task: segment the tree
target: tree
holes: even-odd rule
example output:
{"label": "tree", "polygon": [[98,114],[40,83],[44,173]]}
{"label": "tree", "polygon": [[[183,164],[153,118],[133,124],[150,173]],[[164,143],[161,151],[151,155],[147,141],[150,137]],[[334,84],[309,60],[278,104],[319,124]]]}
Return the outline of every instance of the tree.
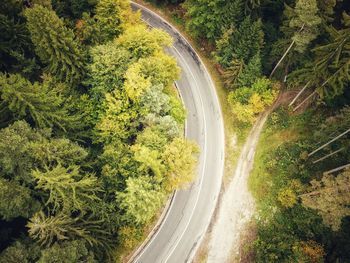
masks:
{"label": "tree", "polygon": [[199,151],[198,147],[195,143],[187,141],[181,138],[175,138],[171,143],[166,146],[162,156],[166,169],[164,182],[163,184],[165,189],[170,192],[172,190],[184,188],[194,179],[196,166],[197,166],[197,160],[196,155]]}
{"label": "tree", "polygon": [[141,164],[138,168],[139,175],[140,174],[144,174],[153,177],[155,181],[159,182],[162,181],[163,177],[164,168],[165,168],[161,162],[160,155],[160,153],[156,150],[152,150],[142,145],[136,145],[138,144],[131,146],[131,149],[134,155],[134,159]]}
{"label": "tree", "polygon": [[[172,86],[175,80],[179,79],[180,75],[180,69],[177,65],[176,61],[172,56],[167,55],[163,52],[156,52],[154,55],[147,58],[142,58],[136,63],[140,65],[139,73],[145,78],[149,78],[153,85],[161,85],[165,88]],[[125,80],[128,81],[128,78]]]}
{"label": "tree", "polygon": [[264,43],[264,34],[262,30],[262,22],[259,20],[254,22],[251,17],[247,16],[242,22],[237,29],[231,29],[225,32],[222,38],[219,39],[216,44],[217,49],[215,53],[215,56],[218,62],[226,68],[229,67],[233,60],[243,61],[247,65],[251,59],[255,56],[260,53]]}
{"label": "tree", "polygon": [[35,62],[35,58],[32,58],[33,54],[32,51],[33,47],[30,39],[30,35],[24,23],[14,22],[14,18],[11,18],[4,14],[0,14],[0,31],[2,32],[0,38],[0,70],[3,71],[13,72],[14,71],[21,71],[23,74],[30,75],[38,68]]}
{"label": "tree", "polygon": [[99,122],[96,126],[97,132],[99,136],[99,140],[109,143],[113,141],[117,141],[121,140],[126,141],[131,135],[136,134],[136,129],[139,124],[138,118],[139,114],[136,108],[132,107],[134,106],[128,99],[127,95],[122,91],[115,90],[114,92],[106,94],[105,105],[105,112],[103,113]]}
{"label": "tree", "polygon": [[149,30],[145,25],[140,24],[129,28],[116,40],[116,45],[124,48],[128,50],[131,54],[134,59],[144,58],[163,51],[163,47],[164,48],[172,45],[172,40],[170,36],[165,32],[159,29],[153,29]]}
{"label": "tree", "polygon": [[161,117],[157,117],[157,116],[153,114],[149,114],[147,115],[146,115],[143,121],[144,125],[145,125],[149,127],[155,126],[153,127],[158,130],[163,134],[167,136],[167,138],[172,139],[176,137],[180,136],[180,130],[179,125],[176,121],[172,116],[168,115]]}
{"label": "tree", "polygon": [[[304,53],[312,41],[318,36],[319,32],[319,27],[322,21],[318,14],[319,10],[318,11],[317,0],[297,0],[296,4],[294,9],[285,4],[285,9],[284,14],[287,19],[281,29],[287,38],[291,38],[292,41],[272,71],[270,77],[274,74],[277,69],[295,45],[295,50],[299,53]],[[282,41],[287,43],[284,38]]]}
{"label": "tree", "polygon": [[330,226],[335,232],[340,229],[342,217],[343,218],[350,215],[350,210],[349,206],[350,202],[350,191],[349,187],[350,181],[350,171],[347,170],[340,174],[335,177],[331,175],[324,175],[320,181],[315,180],[311,181],[311,192],[301,195],[303,205],[312,209],[316,209],[322,217],[325,224]]}
{"label": "tree", "polygon": [[51,134],[49,130],[35,130],[30,127],[29,124],[23,121],[18,121],[4,129],[0,130],[0,170],[2,175],[7,178],[16,179],[17,181],[24,182],[29,186],[33,186],[33,178],[31,175],[31,170],[36,168],[45,169],[43,168],[54,166],[60,163],[66,165],[82,164],[87,155],[87,151],[77,144],[62,138],[54,139],[50,138]]}
{"label": "tree", "polygon": [[78,83],[84,74],[85,60],[83,53],[75,39],[74,33],[64,25],[63,21],[57,16],[55,12],[40,5],[34,5],[34,7],[26,9],[24,13],[27,19],[27,25],[31,35],[31,39],[35,47],[35,51],[42,61],[44,63],[48,65],[48,71],[59,80],[71,84]]}
{"label": "tree", "polygon": [[63,263],[80,262],[93,263],[97,263],[92,252],[88,249],[85,241],[81,240],[75,240],[71,241],[65,241],[61,243],[55,243],[50,247],[42,250],[41,258],[36,262],[41,263],[56,263],[58,262]]}
{"label": "tree", "polygon": [[107,92],[111,92],[114,90],[122,87],[125,80],[125,74],[130,64],[133,60],[131,54],[127,49],[119,47],[115,42],[109,42],[104,45],[101,45],[93,47],[90,52],[92,61],[88,66],[88,78],[87,82],[91,87],[90,92],[95,100],[102,100]]}
{"label": "tree", "polygon": [[350,17],[345,12],[343,16],[345,28],[338,30],[332,27],[329,28],[330,40],[328,43],[319,46],[314,49],[316,60],[314,70],[316,77],[319,77],[318,81],[313,84],[318,86],[317,91],[321,98],[331,98],[342,93],[346,87],[347,84],[350,80],[350,36],[349,38],[350,30]]}
{"label": "tree", "polygon": [[[292,39],[295,43],[295,50],[301,53],[303,53],[308,46],[310,42],[316,38],[319,33],[319,29],[318,28],[321,23],[321,19],[318,15],[319,9],[318,11],[317,0],[298,0],[293,11],[289,21],[289,28],[294,31]],[[300,31],[301,27],[303,29]]]}
{"label": "tree", "polygon": [[17,262],[25,263],[29,263],[29,254],[30,254],[26,247],[21,243],[17,240],[14,244],[6,248],[0,255],[0,263],[19,263]]}
{"label": "tree", "polygon": [[117,201],[119,199],[120,207],[125,210],[125,220],[128,222],[133,223],[137,225],[143,225],[150,222],[162,205],[165,197],[164,192],[163,193],[158,185],[153,183],[151,177],[141,176],[136,178],[131,177],[126,180],[126,188],[124,192],[117,193]]}
{"label": "tree", "polygon": [[261,61],[260,54],[259,52],[251,58],[246,66],[244,66],[242,71],[237,77],[237,83],[234,87],[240,86],[241,87],[248,86],[252,86],[255,82],[255,81],[261,77],[262,73],[262,66]]}
{"label": "tree", "polygon": [[[61,84],[57,84],[48,76],[45,77],[43,83],[36,82],[32,83],[18,74],[0,74],[0,88],[1,104],[0,109],[2,114],[1,118],[8,122],[14,119],[20,119],[24,118],[30,121],[34,121],[38,127],[42,128],[49,127],[57,127],[63,130],[76,128],[81,125],[80,120],[77,119],[78,116],[71,115],[66,105],[68,101],[62,94],[65,90],[65,86]],[[8,119],[9,113],[11,117]]]}
{"label": "tree", "polygon": [[26,122],[22,121],[18,121],[6,128],[0,130],[0,164],[1,175],[11,178],[15,177],[18,180],[22,181],[31,182],[32,180],[30,173],[31,169],[34,167],[34,163],[29,154],[30,152],[30,143],[34,141],[38,141],[42,139],[42,135],[32,130]]}
{"label": "tree", "polygon": [[72,218],[62,213],[60,213],[54,216],[46,216],[44,212],[41,211],[35,214],[34,214],[27,224],[28,232],[30,237],[38,242],[42,246],[48,246],[52,245],[56,241],[63,241],[76,238],[81,238],[87,241],[90,245],[97,244],[101,244],[97,234],[108,234],[101,230],[100,226],[101,222],[91,222],[79,220],[79,218]]}
{"label": "tree", "polygon": [[89,208],[89,203],[92,202],[98,201],[97,193],[101,191],[100,187],[95,176],[86,174],[82,176],[79,172],[79,166],[69,166],[67,169],[59,164],[55,167],[51,168],[46,168],[44,172],[35,169],[32,174],[37,184],[35,188],[48,192],[49,197],[45,205],[52,204],[52,210],[55,211],[62,210],[66,212],[71,212],[78,211],[84,214]]}
{"label": "tree", "polygon": [[49,139],[44,139],[39,141],[35,141],[31,142],[29,147],[28,154],[33,160],[38,168],[53,167],[58,164],[69,165],[77,165],[84,164],[88,155],[88,151],[77,144],[65,138],[51,138]]}
{"label": "tree", "polygon": [[209,40],[213,42],[221,35],[223,13],[225,4],[225,1],[221,0],[209,1],[211,0],[187,0],[184,5],[187,11],[185,15],[189,18],[187,21],[186,27],[188,31],[192,33],[196,37],[204,37]]}
{"label": "tree", "polygon": [[166,56],[163,52],[147,58],[142,58],[140,59],[129,67],[125,75],[126,79],[124,84],[124,88],[126,92],[130,99],[134,101],[138,101],[143,93],[150,89],[152,85],[161,85],[164,87],[170,87],[175,80],[179,78],[180,70],[176,63],[175,59],[167,55]]}
{"label": "tree", "polygon": [[242,87],[235,90],[229,93],[228,100],[229,104],[231,105],[231,109],[236,118],[240,121],[244,123],[253,123],[255,120],[258,114],[262,112],[267,107],[272,105],[277,96],[277,93],[279,89],[279,84],[271,82],[268,78],[261,78],[256,80],[254,84],[250,87]]}
{"label": "tree", "polygon": [[124,89],[126,94],[131,101],[138,102],[142,94],[148,90],[151,86],[152,84],[150,78],[141,73],[142,67],[141,63],[137,62],[137,63],[132,64],[128,69],[125,75],[126,79],[124,85]]}
{"label": "tree", "polygon": [[160,130],[155,127],[146,127],[142,132],[137,135],[136,144],[143,145],[152,150],[160,150],[168,143],[168,139],[166,135],[161,132]]}
{"label": "tree", "polygon": [[95,11],[96,13],[94,17],[97,21],[97,25],[99,29],[99,39],[100,43],[102,43],[113,39],[122,33],[123,29],[123,25],[125,17],[124,18],[124,13],[128,11],[130,7],[129,3],[127,1],[119,0],[100,0],[96,6]]}
{"label": "tree", "polygon": [[169,104],[170,100],[169,96],[164,93],[163,92],[163,86],[164,85],[161,84],[153,86],[152,87],[145,91],[143,95],[141,96],[140,100],[143,110],[144,108],[147,113],[147,114],[152,113],[158,115],[165,115],[170,111],[171,107]]}
{"label": "tree", "polygon": [[39,202],[32,197],[32,192],[29,188],[22,186],[18,183],[14,181],[9,181],[0,177],[0,215],[2,219],[9,221],[14,218],[21,216],[21,217],[28,218],[35,212],[41,208]]}

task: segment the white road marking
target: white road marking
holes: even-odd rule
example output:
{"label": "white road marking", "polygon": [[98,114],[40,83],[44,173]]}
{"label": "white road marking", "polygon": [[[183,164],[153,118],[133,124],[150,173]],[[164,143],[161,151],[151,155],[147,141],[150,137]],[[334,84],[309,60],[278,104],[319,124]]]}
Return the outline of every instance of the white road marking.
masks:
{"label": "white road marking", "polygon": [[[203,165],[200,182],[199,187],[199,189],[194,207],[193,208],[189,219],[184,230],[173,247],[173,248],[168,255],[168,256],[165,260],[165,262],[167,262],[173,253],[179,243],[187,230],[193,217],[195,209],[196,209],[199,199],[203,184],[204,175],[205,171],[205,167],[207,155],[207,146],[206,133],[204,133],[204,158]],[[207,125],[207,123],[204,110],[204,105],[199,88],[198,84],[190,68],[186,62],[186,61],[179,51],[174,47],[173,47],[183,61],[188,71],[191,75],[194,81],[197,88],[201,104],[201,108],[203,113],[204,123],[204,128],[205,132],[207,129],[206,123]]]}
{"label": "white road marking", "polygon": [[[217,105],[219,105],[219,110],[218,114],[220,119],[223,120],[222,116],[222,112],[219,101],[212,78],[211,78],[205,65],[196,51],[182,34],[174,27],[164,19],[156,13],[149,9],[137,3],[133,2],[131,2],[135,5],[139,6],[140,9],[148,10],[147,11],[157,17],[171,27],[171,29],[179,35],[182,39],[191,49],[196,55],[200,62],[202,67],[204,68],[204,72],[209,80],[211,86],[211,90],[214,92],[214,96],[213,96],[216,101]],[[220,128],[223,142],[222,140],[223,145],[225,145],[225,137],[224,132],[223,121],[220,122],[221,126]],[[221,179],[223,175],[223,169],[225,152],[224,152],[222,148],[222,157],[221,159],[222,163],[220,171]],[[150,242],[145,248],[142,253],[138,256],[136,261],[138,260],[146,249],[155,238],[159,232],[163,225],[163,223],[160,228]],[[171,252],[172,254],[173,252],[181,239],[181,237]],[[190,222],[193,215],[195,209],[193,209],[192,214],[188,223]],[[181,236],[182,237],[188,227],[188,225],[187,225],[185,230]],[[203,104],[202,99],[200,96],[200,99],[203,106]],[[167,260],[172,255],[170,254],[167,258]],[[205,141],[205,149],[206,147],[206,139]],[[196,204],[196,206],[198,202],[198,198]],[[192,75],[194,74],[190,71]],[[200,239],[204,238],[202,236]],[[187,67],[187,63],[185,63],[186,65]],[[202,110],[204,111],[203,107]],[[180,55],[182,58],[181,54]],[[205,114],[204,117],[205,119]],[[201,182],[202,184],[202,179]],[[208,227],[207,225],[206,228]]]}

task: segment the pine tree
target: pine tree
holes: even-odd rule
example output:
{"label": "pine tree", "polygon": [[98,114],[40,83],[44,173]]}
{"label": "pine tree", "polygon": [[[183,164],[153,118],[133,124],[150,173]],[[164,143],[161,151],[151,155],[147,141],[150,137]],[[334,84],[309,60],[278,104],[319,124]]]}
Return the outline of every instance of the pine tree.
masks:
{"label": "pine tree", "polygon": [[286,19],[281,27],[281,31],[285,34],[285,38],[279,40],[279,44],[284,43],[282,44],[288,45],[285,51],[275,66],[270,75],[271,78],[272,76],[286,58],[288,58],[289,62],[298,60],[298,55],[290,52],[294,50],[300,53],[304,53],[307,49],[312,41],[316,39],[320,32],[319,28],[322,21],[319,15],[319,11],[317,3],[317,0],[297,0],[296,4],[294,9],[287,5],[285,5],[284,15]]}
{"label": "pine tree", "polygon": [[254,22],[251,17],[247,16],[242,22],[236,30],[230,30],[226,31],[222,38],[219,39],[216,44],[217,48],[215,55],[218,62],[225,67],[229,67],[233,60],[242,60],[247,65],[251,59],[259,53],[260,53],[264,43],[264,34],[262,30],[262,24],[260,20]]}
{"label": "pine tree", "polygon": [[46,204],[52,204],[53,212],[62,209],[68,212],[75,211],[79,211],[83,213],[89,210],[89,203],[98,201],[97,193],[101,191],[100,187],[95,176],[91,175],[80,175],[78,166],[69,166],[67,169],[59,164],[56,167],[48,168],[43,172],[36,170],[32,171],[32,175],[35,179],[37,184],[35,188],[48,192],[49,196]]}
{"label": "pine tree", "polygon": [[42,140],[42,135],[33,131],[27,123],[23,121],[18,121],[6,128],[0,130],[0,169],[1,173],[7,177],[11,178],[15,177],[19,181],[32,182],[32,179],[30,175],[30,170],[34,167],[35,163],[32,159],[28,153],[30,152],[30,144],[34,141],[38,141]]}
{"label": "pine tree", "polygon": [[295,7],[291,12],[289,16],[289,30],[293,32],[292,40],[295,42],[295,48],[298,52],[303,53],[306,49],[310,43],[312,41],[316,38],[319,33],[319,25],[321,24],[321,20],[318,13],[319,12],[316,0],[297,0]]}
{"label": "pine tree", "polygon": [[63,21],[57,16],[55,12],[40,5],[34,5],[34,7],[26,9],[24,13],[27,19],[27,25],[30,32],[32,41],[34,44],[36,53],[44,63],[48,65],[47,70],[54,76],[61,81],[72,84],[76,84],[81,79],[84,74],[84,69],[85,59],[82,51],[75,40],[74,33],[64,25]]}
{"label": "pine tree", "polygon": [[67,101],[62,94],[65,90],[65,86],[61,84],[57,84],[48,77],[44,78],[43,83],[36,82],[32,83],[18,74],[0,74],[0,94],[1,98],[0,111],[0,117],[3,121],[8,122],[17,119],[26,119],[29,121],[34,121],[37,126],[41,128],[50,127],[57,127],[63,130],[76,128],[81,125],[78,120],[77,117],[70,115],[65,105]]}
{"label": "pine tree", "polygon": [[330,41],[323,45],[316,47],[314,50],[316,58],[314,69],[314,73],[317,77],[318,83],[314,83],[318,86],[318,94],[322,97],[328,97],[330,98],[342,94],[347,84],[350,80],[350,17],[344,12],[343,17],[344,28],[339,30],[332,27],[328,29],[330,36]]}
{"label": "pine tree", "polygon": [[122,33],[125,21],[124,13],[128,11],[130,7],[129,3],[127,1],[119,0],[100,0],[96,6],[95,10],[96,14],[94,17],[97,21],[97,25],[99,30],[99,38],[100,43],[102,43],[113,39]]}
{"label": "pine tree", "polygon": [[88,154],[86,150],[81,147],[77,144],[63,138],[51,138],[51,134],[49,130],[34,130],[24,121],[18,121],[4,129],[0,130],[0,167],[1,174],[5,175],[8,178],[14,178],[18,181],[23,182],[31,186],[33,182],[33,178],[31,175],[31,170],[36,168],[41,169],[48,167],[56,166],[57,164],[68,165],[78,165],[82,163]]}
{"label": "pine tree", "polygon": [[30,35],[27,29],[23,23],[15,22],[13,18],[12,19],[5,15],[0,14],[0,32],[2,32],[0,36],[0,70],[10,72],[16,71],[20,71],[24,74],[30,75],[32,72],[36,70],[37,66],[35,63],[35,58],[30,58],[35,54],[31,52],[33,48],[30,39]]}
{"label": "pine tree", "polygon": [[342,217],[343,218],[350,215],[350,187],[349,189],[350,181],[350,170],[346,170],[346,171],[336,176],[330,175],[324,175],[321,181],[317,181],[315,180],[311,181],[311,192],[301,195],[303,205],[312,209],[316,209],[322,217],[325,224],[331,226],[334,231],[339,230],[341,226]]}
{"label": "pine tree", "polygon": [[46,216],[44,212],[41,211],[35,214],[34,214],[27,224],[28,232],[30,237],[38,242],[42,246],[48,246],[52,245],[56,241],[63,241],[68,240],[74,238],[81,238],[87,241],[91,245],[100,243],[94,234],[103,232],[98,224],[99,222],[90,222],[79,220],[78,218],[74,219],[62,213],[60,213],[54,216]]}

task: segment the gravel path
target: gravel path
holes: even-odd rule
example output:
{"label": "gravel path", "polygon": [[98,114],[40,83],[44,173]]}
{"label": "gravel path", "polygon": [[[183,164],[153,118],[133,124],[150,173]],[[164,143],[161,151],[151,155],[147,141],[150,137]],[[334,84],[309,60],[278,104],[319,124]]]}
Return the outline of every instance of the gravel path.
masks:
{"label": "gravel path", "polygon": [[252,129],[243,148],[237,164],[234,177],[226,189],[220,202],[219,210],[211,232],[207,263],[219,263],[234,262],[238,261],[236,257],[239,251],[239,243],[240,235],[246,225],[251,219],[254,213],[255,207],[254,200],[250,192],[249,193],[247,183],[250,172],[253,166],[254,157],[260,134],[264,124],[270,111],[268,111],[259,118]]}

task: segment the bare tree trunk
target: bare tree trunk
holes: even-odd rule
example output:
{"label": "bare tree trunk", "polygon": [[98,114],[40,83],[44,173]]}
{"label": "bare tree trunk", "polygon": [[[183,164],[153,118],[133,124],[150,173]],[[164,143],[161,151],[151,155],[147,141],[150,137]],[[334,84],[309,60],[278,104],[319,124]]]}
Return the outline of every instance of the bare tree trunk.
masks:
{"label": "bare tree trunk", "polygon": [[328,142],[324,144],[309,154],[308,155],[309,158],[311,156],[320,150],[324,148],[333,142],[337,140],[345,135],[350,132],[350,129],[347,130],[341,134],[334,138]]}
{"label": "bare tree trunk", "polygon": [[344,151],[344,147],[343,147],[339,149],[319,159],[315,161],[313,161],[313,164],[315,164],[328,158],[342,151],[343,149]]}
{"label": "bare tree trunk", "polygon": [[[269,77],[270,78],[271,78],[279,66],[285,58],[291,49],[294,45],[295,44],[295,40],[294,39],[283,55],[274,68],[271,73]],[[304,28],[305,24],[303,24],[299,31],[300,33]]]}
{"label": "bare tree trunk", "polygon": [[328,171],[323,173],[323,175],[328,175],[335,172],[343,170],[350,167],[350,163],[345,165],[344,165],[334,169]]}
{"label": "bare tree trunk", "polygon": [[317,91],[316,90],[314,91],[305,99],[298,105],[293,109],[293,112],[300,108],[300,107],[312,97],[316,94]]}
{"label": "bare tree trunk", "polygon": [[272,71],[269,77],[270,78],[271,78],[279,66],[287,55],[291,49],[294,45],[295,44],[295,40],[294,39],[288,48],[285,52],[284,54],[278,62]]}
{"label": "bare tree trunk", "polygon": [[308,81],[304,87],[302,88],[294,98],[289,105],[289,107],[293,105],[295,102],[306,89],[309,85],[311,82],[312,81]]}

